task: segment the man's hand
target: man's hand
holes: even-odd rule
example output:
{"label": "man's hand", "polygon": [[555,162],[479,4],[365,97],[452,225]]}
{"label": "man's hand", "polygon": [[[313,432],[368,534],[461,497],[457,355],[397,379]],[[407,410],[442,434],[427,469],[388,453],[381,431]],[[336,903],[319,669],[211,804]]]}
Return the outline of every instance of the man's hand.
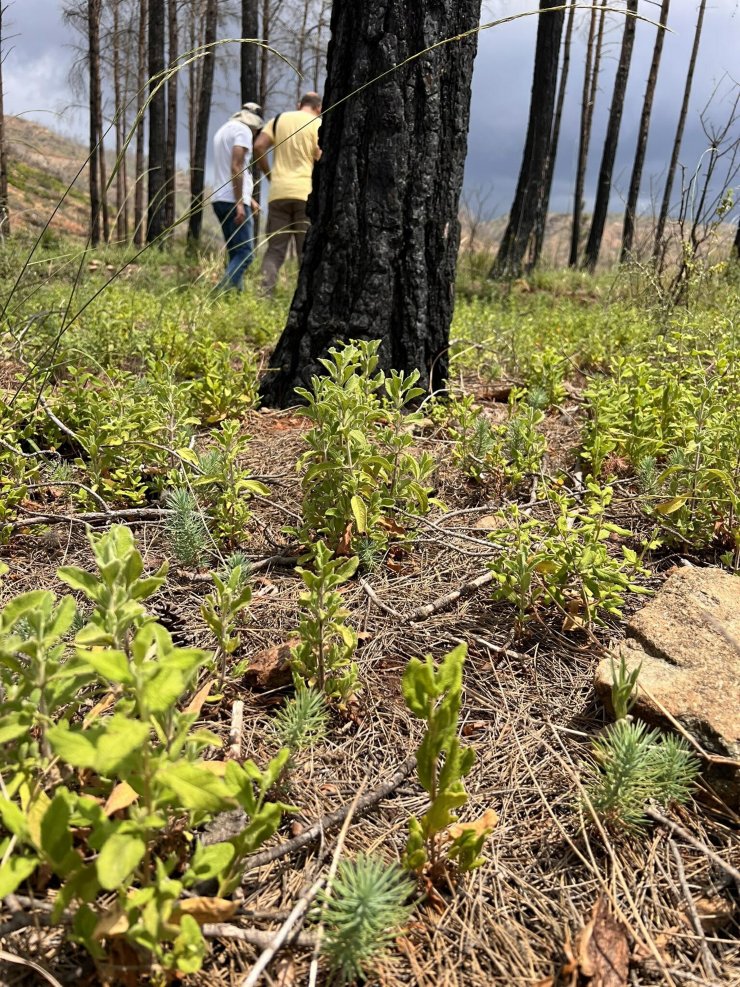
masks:
{"label": "man's hand", "polygon": [[260,211],[260,206],[258,202],[255,198],[251,198],[251,208],[253,213],[256,213]]}
{"label": "man's hand", "polygon": [[236,203],[235,214],[235,220],[237,225],[242,225],[246,220],[246,212],[245,205],[243,201],[239,201]]}

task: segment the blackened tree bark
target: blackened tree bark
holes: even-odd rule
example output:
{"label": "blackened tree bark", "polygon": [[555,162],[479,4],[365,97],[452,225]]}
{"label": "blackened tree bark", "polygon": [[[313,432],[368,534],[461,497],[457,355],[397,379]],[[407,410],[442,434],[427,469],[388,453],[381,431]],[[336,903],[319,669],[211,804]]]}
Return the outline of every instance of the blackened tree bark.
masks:
{"label": "blackened tree bark", "polygon": [[114,101],[114,119],[116,150],[116,238],[120,243],[128,238],[128,227],[126,205],[127,194],[126,183],[126,159],[122,152],[126,138],[125,89],[125,80],[123,66],[123,39],[120,18],[120,0],[116,0],[112,5],[112,16],[113,20],[111,37]]}
{"label": "blackened tree bark", "polygon": [[[264,109],[267,105],[268,85],[269,59],[269,53],[266,47],[261,47],[260,52],[259,83],[259,91],[258,102]],[[262,9],[261,13],[262,21],[262,40],[266,45],[270,43],[272,27],[271,18],[271,0],[262,0]]]}
{"label": "blackened tree bark", "polygon": [[604,145],[591,226],[584,254],[584,267],[591,271],[595,269],[597,263],[607,216],[613,171],[618,142],[625,96],[634,42],[638,0],[627,0],[625,22]]}
{"label": "blackened tree bark", "polygon": [[[240,53],[240,87],[242,104],[257,99],[259,86],[258,55],[259,49],[256,44],[248,44],[242,43]],[[241,7],[241,38],[258,39],[259,32],[258,0],[242,0]]]}
{"label": "blackened tree bark", "polygon": [[542,187],[545,177],[552,133],[556,94],[559,56],[564,17],[561,0],[540,0],[533,78],[526,141],[516,190],[507,225],[490,273],[491,278],[506,278],[519,277],[523,269],[523,260],[535,228]]}
{"label": "blackened tree bark", "polygon": [[137,110],[135,162],[134,219],[134,244],[141,247],[144,240],[145,190],[145,135],[146,117],[144,106],[146,97],[148,0],[140,0],[139,7],[137,58],[137,95],[136,106]]}
{"label": "blackened tree bark", "polygon": [[[601,10],[597,12],[595,5],[591,11],[587,44],[582,97],[578,156],[577,160],[569,264],[570,268],[577,266],[580,255],[581,224],[583,211],[583,198],[593,116],[603,41],[606,0],[602,0]],[[598,20],[598,32],[596,28]]]}
{"label": "blackened tree bark", "polygon": [[[339,340],[381,338],[380,356],[383,368],[420,372],[423,387],[438,388],[447,377],[449,334],[454,298],[454,279],[460,232],[458,209],[467,145],[471,84],[481,0],[345,0],[333,4],[324,107],[334,107],[324,118],[319,135],[323,154],[316,167],[309,211],[312,219],[293,303],[261,390],[265,404],[282,407],[294,401],[294,387],[308,385],[311,374],[323,372],[318,360]],[[467,31],[474,33],[427,51],[429,46]],[[407,64],[399,64],[419,52],[426,52]]]}
{"label": "blackened tree bark", "polygon": [[165,67],[165,0],[149,0],[148,59],[149,85],[150,96],[149,111],[148,203],[147,242],[151,243],[159,238],[164,231],[165,205],[166,107],[166,95],[162,77]]}
{"label": "blackened tree bark", "polygon": [[576,0],[571,0],[563,43],[563,54],[557,98],[546,168],[545,179],[542,185],[535,224],[535,232],[531,258],[528,264],[528,270],[533,270],[539,262],[543,247],[553,180],[557,155],[563,110],[569,72],[571,43],[576,5]]}
{"label": "blackened tree bark", "polygon": [[[176,212],[176,164],[178,109],[178,72],[172,71],[167,81],[167,114],[165,160],[165,194],[164,227],[169,230],[174,224]],[[178,33],[177,0],[168,0],[167,5],[168,33],[168,50],[167,57],[169,68],[172,70],[176,67],[179,54]]]}
{"label": "blackened tree bark", "polygon": [[0,3],[0,240],[10,235],[10,218],[8,198],[8,183],[7,150],[4,121],[3,64],[4,60],[3,41],[3,16],[5,9]]}
{"label": "blackened tree bark", "polygon": [[660,211],[656,227],[653,250],[654,261],[661,262],[665,250],[664,235],[670,206],[670,202],[690,98],[694,74],[703,25],[706,4],[706,0],[701,0],[699,7],[694,37],[687,74],[681,108],[668,169]]}
{"label": "blackened tree bark", "polygon": [[208,132],[212,99],[215,62],[215,51],[212,47],[216,40],[218,7],[218,0],[207,0],[205,16],[204,44],[207,50],[202,60],[203,66],[200,82],[194,141],[193,142],[194,151],[191,163],[190,175],[191,189],[191,207],[188,230],[188,241],[192,246],[199,240],[202,226],[203,198]]}
{"label": "blackened tree bark", "polygon": [[736,229],[735,237],[732,250],[731,255],[735,260],[740,261],[740,218]]}
{"label": "blackened tree bark", "polygon": [[89,92],[89,161],[88,168],[90,204],[90,241],[94,246],[100,243],[101,235],[102,202],[99,146],[102,136],[102,100],[100,78],[100,26],[101,0],[88,0],[87,7]]}
{"label": "blackened tree bark", "polygon": [[623,263],[629,259],[633,247],[636,215],[642,174],[646,151],[652,109],[670,4],[670,0],[662,0],[659,21],[646,88],[638,131],[638,138],[625,211],[620,260]]}

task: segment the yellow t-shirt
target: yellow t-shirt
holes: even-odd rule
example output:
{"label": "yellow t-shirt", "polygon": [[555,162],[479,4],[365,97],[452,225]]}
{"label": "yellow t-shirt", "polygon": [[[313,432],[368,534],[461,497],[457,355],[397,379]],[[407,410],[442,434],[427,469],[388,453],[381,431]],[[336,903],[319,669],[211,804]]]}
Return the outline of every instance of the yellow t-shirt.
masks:
{"label": "yellow t-shirt", "polygon": [[318,146],[318,135],[321,119],[311,113],[300,110],[281,113],[277,122],[277,136],[275,132],[275,118],[268,121],[263,131],[274,143],[270,188],[268,201],[283,199],[307,200],[311,191],[313,167]]}

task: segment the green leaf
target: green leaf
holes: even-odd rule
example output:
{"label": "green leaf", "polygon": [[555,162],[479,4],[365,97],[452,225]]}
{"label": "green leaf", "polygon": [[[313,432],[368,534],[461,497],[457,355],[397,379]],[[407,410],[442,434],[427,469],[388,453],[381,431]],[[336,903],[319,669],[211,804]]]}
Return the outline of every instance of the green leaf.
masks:
{"label": "green leaf", "polygon": [[99,882],[105,890],[116,890],[126,883],[144,856],[146,849],[145,841],[137,835],[119,833],[115,833],[106,840],[96,861],[96,870]]}
{"label": "green leaf", "polygon": [[58,868],[63,862],[72,849],[72,839],[69,831],[70,811],[66,800],[62,794],[56,794],[42,817],[40,828],[40,838],[41,844],[39,848],[49,860],[53,867]]}
{"label": "green leaf", "polygon": [[157,772],[157,780],[172,790],[179,799],[182,808],[197,811],[218,812],[235,806],[234,799],[230,797],[228,788],[222,779],[197,764],[184,762],[163,767]]}
{"label": "green leaf", "polygon": [[23,618],[26,614],[36,611],[46,603],[50,604],[53,599],[53,595],[50,591],[36,590],[18,596],[9,602],[0,613],[1,618],[0,625],[6,632],[12,628],[19,619]]}
{"label": "green leaf", "polygon": [[10,856],[0,867],[0,899],[15,892],[20,885],[33,873],[39,862],[36,858],[15,856]]}
{"label": "green leaf", "polygon": [[86,571],[74,566],[65,566],[58,568],[57,573],[59,579],[69,586],[71,589],[82,592],[91,600],[96,600],[100,589],[100,582],[96,576]]}
{"label": "green leaf", "polygon": [[358,533],[363,534],[367,532],[367,508],[363,500],[359,496],[355,495],[351,497],[351,507]]}
{"label": "green leaf", "polygon": [[27,827],[25,815],[16,803],[4,797],[0,797],[0,817],[6,829],[14,835],[22,839],[27,836]]}
{"label": "green leaf", "polygon": [[205,881],[218,876],[225,872],[235,855],[235,848],[230,842],[222,842],[205,846],[198,844],[194,853],[192,861],[184,876],[183,881],[187,887],[200,881]]}
{"label": "green leaf", "polygon": [[93,669],[103,678],[110,682],[131,685],[134,681],[126,655],[122,652],[111,649],[92,650],[77,648],[77,654],[78,658]]}
{"label": "green leaf", "polygon": [[196,467],[200,467],[200,462],[197,453],[193,450],[187,447],[183,447],[176,450],[176,453],[180,459]]}
{"label": "green leaf", "polygon": [[677,496],[654,507],[655,512],[663,516],[667,516],[677,511],[686,504],[688,498],[685,496]]}
{"label": "green leaf", "polygon": [[86,730],[71,727],[64,721],[48,729],[47,737],[56,754],[69,764],[79,768],[92,768],[102,775],[108,777],[115,773],[132,754],[149,738],[149,727],[138,720],[129,718],[122,714],[115,714],[109,718],[95,724]]}

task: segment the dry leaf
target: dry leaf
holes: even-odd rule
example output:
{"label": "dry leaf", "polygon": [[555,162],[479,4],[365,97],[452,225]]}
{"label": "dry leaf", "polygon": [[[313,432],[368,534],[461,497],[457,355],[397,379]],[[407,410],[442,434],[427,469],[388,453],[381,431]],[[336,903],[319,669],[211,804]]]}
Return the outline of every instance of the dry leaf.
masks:
{"label": "dry leaf", "polygon": [[352,555],[352,532],[353,524],[350,520],[347,524],[344,532],[338,543],[335,555],[341,557]]}
{"label": "dry leaf", "polygon": [[468,823],[457,823],[450,826],[447,831],[450,840],[454,840],[463,835],[464,832],[473,831],[477,837],[490,833],[496,826],[498,822],[498,815],[493,809],[487,809],[478,819]]}
{"label": "dry leaf", "polygon": [[99,940],[105,938],[124,935],[128,931],[129,923],[127,915],[117,906],[110,911],[103,914],[96,925],[92,935],[93,940]]}
{"label": "dry leaf", "polygon": [[627,983],[630,953],[626,927],[611,915],[606,897],[601,896],[595,904],[591,919],[582,931],[578,941],[578,955],[577,962],[581,977],[588,981],[588,987],[624,987]]}
{"label": "dry leaf", "polygon": [[132,804],[139,798],[139,794],[126,782],[120,782],[114,787],[105,803],[103,811],[107,816],[111,816],[116,812],[126,808]]}
{"label": "dry leaf", "polygon": [[479,720],[479,721],[466,722],[462,729],[463,736],[469,736],[473,733],[481,730],[485,730],[490,724],[486,721]]}
{"label": "dry leaf", "polygon": [[715,931],[722,928],[728,924],[735,914],[736,908],[733,901],[717,896],[712,898],[698,898],[694,903],[702,928],[706,931]]}
{"label": "dry leaf", "polygon": [[291,957],[285,957],[276,964],[274,979],[275,987],[294,987],[297,981],[297,974],[295,962]]}
{"label": "dry leaf", "polygon": [[402,537],[407,533],[407,529],[393,520],[385,517],[380,519],[379,526],[383,528],[387,531],[400,537]]}
{"label": "dry leaf", "polygon": [[506,525],[508,523],[507,518],[492,514],[490,515],[484,515],[477,520],[474,526],[475,530],[495,530]]}
{"label": "dry leaf", "polygon": [[84,722],[84,726],[88,726],[90,722],[113,706],[115,704],[116,698],[113,693],[108,693],[85,717]]}
{"label": "dry leaf", "polygon": [[210,923],[218,923],[230,920],[235,915],[240,903],[217,897],[205,897],[197,896],[179,901],[173,912],[172,920],[177,924],[182,913],[191,915],[199,925]]}
{"label": "dry leaf", "polygon": [[185,714],[194,714],[199,715],[205,702],[209,695],[214,683],[214,679],[209,679],[197,692],[184,711]]}

